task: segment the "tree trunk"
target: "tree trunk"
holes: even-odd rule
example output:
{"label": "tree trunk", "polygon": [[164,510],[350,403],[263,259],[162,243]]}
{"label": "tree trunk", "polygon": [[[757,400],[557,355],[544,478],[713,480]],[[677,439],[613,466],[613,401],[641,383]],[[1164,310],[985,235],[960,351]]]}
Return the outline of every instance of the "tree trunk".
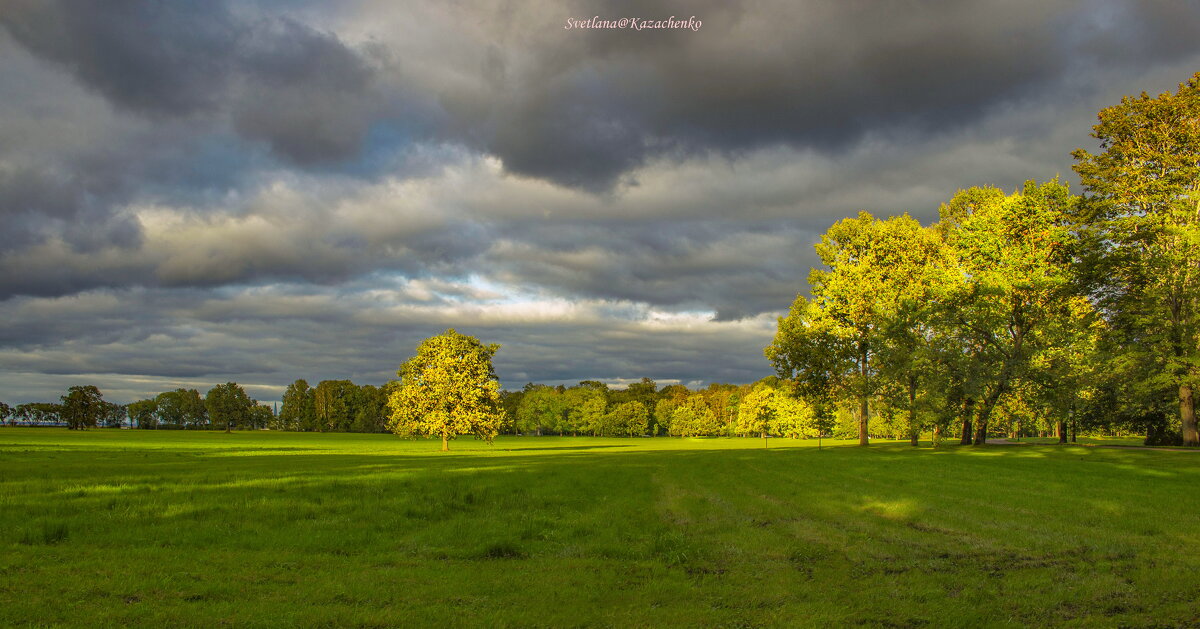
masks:
{"label": "tree trunk", "polygon": [[1068,442],[1067,427],[1066,422],[1060,419],[1057,423],[1058,440],[1059,444],[1065,444]]}
{"label": "tree trunk", "polygon": [[977,416],[974,445],[978,446],[986,444],[988,424],[990,414],[1005,390],[1005,386],[1002,382],[984,399]]}
{"label": "tree trunk", "polygon": [[970,445],[972,442],[972,434],[973,434],[971,417],[974,406],[974,401],[971,397],[964,401],[963,408],[963,418],[961,440],[961,445]]}
{"label": "tree trunk", "polygon": [[859,436],[860,446],[869,446],[868,427],[869,412],[868,403],[869,392],[868,371],[868,362],[869,356],[867,343],[860,341],[860,373],[862,380],[862,390],[860,397]]}
{"label": "tree trunk", "polygon": [[442,435],[442,446],[441,451],[445,452],[449,450],[448,445],[448,435],[444,433]]}
{"label": "tree trunk", "polygon": [[860,401],[859,418],[859,430],[860,446],[865,446],[869,445],[868,430],[868,414],[869,410],[867,397],[863,396]]}
{"label": "tree trunk", "polygon": [[912,446],[919,446],[919,435],[920,431],[916,421],[916,410],[915,406],[916,392],[916,384],[915,377],[910,375],[909,380],[909,393],[908,424]]}
{"label": "tree trunk", "polygon": [[763,439],[764,443],[764,448],[768,448],[768,436],[766,431],[763,431],[761,435]]}
{"label": "tree trunk", "polygon": [[1183,384],[1179,388],[1180,411],[1182,427],[1183,445],[1191,447],[1200,446],[1200,434],[1198,434],[1194,403],[1193,391],[1191,385]]}

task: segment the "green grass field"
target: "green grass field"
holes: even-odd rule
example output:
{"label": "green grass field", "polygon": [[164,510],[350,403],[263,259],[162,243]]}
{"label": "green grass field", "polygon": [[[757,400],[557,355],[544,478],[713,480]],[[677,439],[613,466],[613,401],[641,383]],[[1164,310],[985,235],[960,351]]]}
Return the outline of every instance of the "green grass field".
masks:
{"label": "green grass field", "polygon": [[407,441],[386,435],[172,432],[0,428],[0,625],[7,626],[705,626],[1175,626],[1200,624],[1196,539],[1200,510],[1200,453],[1068,446],[913,447],[890,443],[863,448],[774,439],[769,450],[757,439],[682,439],[503,438],[492,445],[459,439],[445,455],[434,441]]}

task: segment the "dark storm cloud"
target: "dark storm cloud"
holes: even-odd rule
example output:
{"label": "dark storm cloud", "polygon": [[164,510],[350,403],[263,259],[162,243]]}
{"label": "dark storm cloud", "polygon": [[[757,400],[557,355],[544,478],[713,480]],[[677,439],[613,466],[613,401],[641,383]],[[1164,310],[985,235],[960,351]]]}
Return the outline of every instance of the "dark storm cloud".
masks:
{"label": "dark storm cloud", "polygon": [[346,47],[335,35],[320,32],[287,17],[236,16],[224,2],[148,2],[128,1],[109,3],[29,1],[13,1],[0,16],[0,24],[29,51],[58,65],[119,107],[154,118],[216,115],[228,110],[239,133],[249,139],[265,142],[277,154],[303,166],[354,156],[367,132],[373,112],[372,68],[359,54]]}
{"label": "dark storm cloud", "polygon": [[[39,242],[51,235],[58,235],[80,252],[93,252],[108,246],[134,247],[141,243],[140,227],[127,216],[114,212],[109,202],[117,190],[111,181],[83,181],[76,173],[47,168],[43,169],[27,166],[4,167],[0,162],[0,216],[4,217],[4,229],[0,236],[0,253],[19,248],[30,243]],[[0,296],[9,294],[0,287]]]}
{"label": "dark storm cloud", "polygon": [[[838,152],[869,134],[899,130],[943,133],[971,123],[1006,104],[1029,98],[1082,70],[1079,64],[1120,65],[1174,58],[1200,51],[1200,8],[1162,3],[1143,11],[1144,4],[1067,2],[943,3],[839,2],[703,3],[685,8],[705,20],[701,31],[643,32],[627,30],[562,30],[563,15],[667,17],[684,10],[671,2],[646,5],[580,3],[574,9],[539,7],[522,14],[545,33],[528,56],[535,60],[507,69],[505,86],[491,115],[495,130],[486,148],[501,156],[510,171],[583,188],[605,189],[649,157],[712,150],[735,152],[779,144]],[[453,109],[478,114],[478,108],[453,101],[495,97],[492,90],[448,95]],[[1113,17],[1087,19],[1093,10]]]}

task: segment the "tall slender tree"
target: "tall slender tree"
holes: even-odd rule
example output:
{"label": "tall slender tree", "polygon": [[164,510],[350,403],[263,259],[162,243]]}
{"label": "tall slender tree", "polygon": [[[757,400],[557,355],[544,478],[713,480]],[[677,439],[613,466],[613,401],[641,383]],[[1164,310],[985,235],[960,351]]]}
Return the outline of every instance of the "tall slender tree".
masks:
{"label": "tall slender tree", "polygon": [[1176,394],[1184,445],[1200,446],[1195,409],[1195,391],[1200,379],[1200,165],[1200,72],[1181,84],[1174,94],[1127,96],[1119,104],[1100,111],[1092,135],[1101,142],[1097,155],[1079,148],[1072,154],[1088,200],[1087,207],[1100,226],[1106,251],[1095,294],[1112,314],[1112,325],[1124,338],[1122,350],[1139,356],[1138,362],[1148,367],[1141,379],[1147,389],[1170,387]]}

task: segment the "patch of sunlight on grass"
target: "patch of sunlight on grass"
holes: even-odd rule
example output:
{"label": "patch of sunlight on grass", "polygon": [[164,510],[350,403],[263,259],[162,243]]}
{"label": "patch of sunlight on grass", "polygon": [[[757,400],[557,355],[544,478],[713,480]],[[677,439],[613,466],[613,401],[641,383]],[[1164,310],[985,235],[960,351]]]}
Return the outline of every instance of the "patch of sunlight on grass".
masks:
{"label": "patch of sunlight on grass", "polygon": [[859,507],[860,511],[867,512],[893,521],[909,521],[922,510],[915,500],[910,499],[888,500],[880,500],[865,498],[863,504]]}
{"label": "patch of sunlight on grass", "polygon": [[80,496],[93,495],[120,494],[138,492],[144,491],[145,485],[134,485],[122,483],[123,484],[108,484],[84,485],[80,484],[67,486],[56,493]]}

